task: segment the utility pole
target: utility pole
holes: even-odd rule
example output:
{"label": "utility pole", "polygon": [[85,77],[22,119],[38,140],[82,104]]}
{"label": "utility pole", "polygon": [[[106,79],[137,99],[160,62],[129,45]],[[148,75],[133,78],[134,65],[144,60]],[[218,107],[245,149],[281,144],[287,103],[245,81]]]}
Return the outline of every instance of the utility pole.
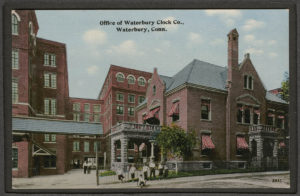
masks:
{"label": "utility pole", "polygon": [[96,143],[96,179],[97,187],[99,184],[99,180],[98,165],[98,140]]}

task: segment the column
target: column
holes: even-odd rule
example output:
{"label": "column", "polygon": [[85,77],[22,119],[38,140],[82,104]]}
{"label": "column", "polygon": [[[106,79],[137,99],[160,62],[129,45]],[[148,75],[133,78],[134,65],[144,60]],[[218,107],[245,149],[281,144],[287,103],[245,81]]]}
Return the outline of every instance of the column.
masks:
{"label": "column", "polygon": [[274,141],[273,153],[273,157],[277,157],[278,155],[278,141],[276,138]]}
{"label": "column", "polygon": [[151,154],[150,158],[153,159],[154,159],[154,141],[150,141],[151,143]]}
{"label": "column", "polygon": [[124,137],[120,139],[121,143],[121,163],[123,167],[123,169],[126,169],[128,163],[128,159],[127,155],[128,147],[127,148],[128,144],[128,139]]}
{"label": "column", "polygon": [[111,139],[111,163],[112,165],[115,161],[115,140]]}

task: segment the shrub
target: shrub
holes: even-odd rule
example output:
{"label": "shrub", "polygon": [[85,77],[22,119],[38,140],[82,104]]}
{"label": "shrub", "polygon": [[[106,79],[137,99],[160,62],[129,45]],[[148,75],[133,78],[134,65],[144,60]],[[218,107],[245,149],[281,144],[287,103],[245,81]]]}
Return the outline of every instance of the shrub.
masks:
{"label": "shrub", "polygon": [[98,175],[103,176],[107,176],[116,175],[116,172],[114,171],[109,170],[102,172]]}

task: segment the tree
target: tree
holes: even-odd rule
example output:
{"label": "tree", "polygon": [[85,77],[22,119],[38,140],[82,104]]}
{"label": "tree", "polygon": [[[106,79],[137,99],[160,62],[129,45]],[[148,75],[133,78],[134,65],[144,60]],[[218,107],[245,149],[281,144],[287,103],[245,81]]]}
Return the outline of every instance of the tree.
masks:
{"label": "tree", "polygon": [[170,126],[163,126],[160,133],[157,135],[156,140],[158,145],[163,153],[171,153],[177,157],[182,157],[187,158],[191,155],[192,149],[195,145],[196,144],[196,140],[195,133],[193,132],[186,132],[180,127],[176,125],[172,125]]}
{"label": "tree", "polygon": [[282,98],[283,99],[288,102],[289,102],[289,76],[288,72],[285,72],[284,76],[285,78],[283,82],[282,80],[281,86],[282,92],[280,93]]}

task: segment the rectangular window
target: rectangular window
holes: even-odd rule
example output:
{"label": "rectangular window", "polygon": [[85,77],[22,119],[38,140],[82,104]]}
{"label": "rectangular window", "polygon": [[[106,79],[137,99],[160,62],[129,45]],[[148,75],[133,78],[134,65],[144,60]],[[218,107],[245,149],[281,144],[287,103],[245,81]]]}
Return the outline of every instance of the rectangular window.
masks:
{"label": "rectangular window", "polygon": [[57,84],[56,73],[52,73],[46,72],[44,74],[44,87],[48,87],[55,88],[57,87]]}
{"label": "rectangular window", "polygon": [[53,67],[57,66],[56,65],[56,55],[52,54],[50,56],[50,65]]}
{"label": "rectangular window", "polygon": [[57,87],[57,83],[56,74],[52,73],[51,76],[51,86],[52,88],[56,88]]}
{"label": "rectangular window", "polygon": [[244,75],[244,88],[246,89],[253,90],[253,77],[248,75]]}
{"label": "rectangular window", "polygon": [[76,111],[80,111],[80,103],[73,103],[73,110]]}
{"label": "rectangular window", "polygon": [[94,103],[93,108],[93,112],[101,112],[101,110],[100,105],[95,105]]}
{"label": "rectangular window", "polygon": [[12,52],[12,69],[18,69],[19,67],[19,51],[17,49],[13,49]]}
{"label": "rectangular window", "polygon": [[44,73],[44,87],[50,87],[50,74],[48,73]]}
{"label": "rectangular window", "polygon": [[18,148],[12,148],[12,167],[13,169],[17,169],[18,167]]}
{"label": "rectangular window", "polygon": [[79,141],[74,141],[73,144],[73,151],[80,151],[80,145]]}
{"label": "rectangular window", "polygon": [[[94,144],[94,152],[96,152],[96,148],[99,153],[100,151],[100,142],[99,141],[95,141]],[[98,150],[97,147],[97,143],[98,145]]]}
{"label": "rectangular window", "polygon": [[51,99],[47,98],[45,99],[44,100],[44,114],[49,115],[49,114],[54,115],[56,115],[56,99]]}
{"label": "rectangular window", "polygon": [[56,166],[56,156],[44,156],[44,168],[55,168]]}
{"label": "rectangular window", "polygon": [[90,114],[89,113],[85,113],[84,116],[84,120],[85,122],[89,122]]}
{"label": "rectangular window", "polygon": [[251,120],[251,116],[250,109],[249,107],[246,107],[244,111],[244,123],[250,124]]}
{"label": "rectangular window", "polygon": [[56,67],[56,55],[54,54],[45,53],[44,56],[44,64],[45,66],[49,66],[50,65],[52,67]]}
{"label": "rectangular window", "polygon": [[90,104],[86,103],[84,105],[84,110],[85,112],[89,112],[90,110]]}
{"label": "rectangular window", "polygon": [[122,106],[117,106],[117,114],[122,115],[123,115],[124,111],[124,107]]}
{"label": "rectangular window", "polygon": [[86,141],[84,143],[84,152],[89,152],[89,145],[90,143]]}
{"label": "rectangular window", "polygon": [[139,96],[139,103],[142,103],[145,99],[145,97],[143,96]]}
{"label": "rectangular window", "polygon": [[176,114],[172,115],[172,122],[178,121],[179,119],[179,114]]}
{"label": "rectangular window", "polygon": [[100,122],[100,114],[94,114],[94,122]]}
{"label": "rectangular window", "polygon": [[268,111],[267,120],[267,125],[275,126],[274,125],[274,120],[275,116],[273,111]]}
{"label": "rectangular window", "polygon": [[244,75],[244,88],[247,88],[248,87],[247,83],[248,85],[248,76],[246,75]]}
{"label": "rectangular window", "polygon": [[19,98],[18,93],[18,81],[15,79],[13,79],[12,82],[12,102],[13,104],[18,102],[18,96]]}
{"label": "rectangular window", "polygon": [[56,142],[56,134],[51,134],[51,140],[52,142]]}
{"label": "rectangular window", "polygon": [[211,120],[210,119],[210,100],[202,99],[201,102],[201,119]]}
{"label": "rectangular window", "polygon": [[49,65],[49,54],[45,53],[44,56],[44,65]]}
{"label": "rectangular window", "polygon": [[45,142],[49,142],[50,140],[50,134],[45,134],[44,136],[44,140]]}
{"label": "rectangular window", "polygon": [[135,96],[136,95],[130,94],[128,96],[128,102],[131,103],[135,103]]}
{"label": "rectangular window", "polygon": [[123,102],[124,100],[124,95],[121,93],[117,93],[117,101],[119,101]]}
{"label": "rectangular window", "polygon": [[73,113],[73,120],[79,122],[80,120],[80,113]]}
{"label": "rectangular window", "polygon": [[284,128],[283,124],[284,126],[284,122],[283,119],[279,118],[277,118],[277,128],[279,128],[283,129]]}
{"label": "rectangular window", "polygon": [[238,107],[237,114],[237,122],[242,123],[243,111],[243,105],[239,104],[236,106]]}
{"label": "rectangular window", "polygon": [[134,116],[134,107],[128,107],[128,115],[130,116]]}

